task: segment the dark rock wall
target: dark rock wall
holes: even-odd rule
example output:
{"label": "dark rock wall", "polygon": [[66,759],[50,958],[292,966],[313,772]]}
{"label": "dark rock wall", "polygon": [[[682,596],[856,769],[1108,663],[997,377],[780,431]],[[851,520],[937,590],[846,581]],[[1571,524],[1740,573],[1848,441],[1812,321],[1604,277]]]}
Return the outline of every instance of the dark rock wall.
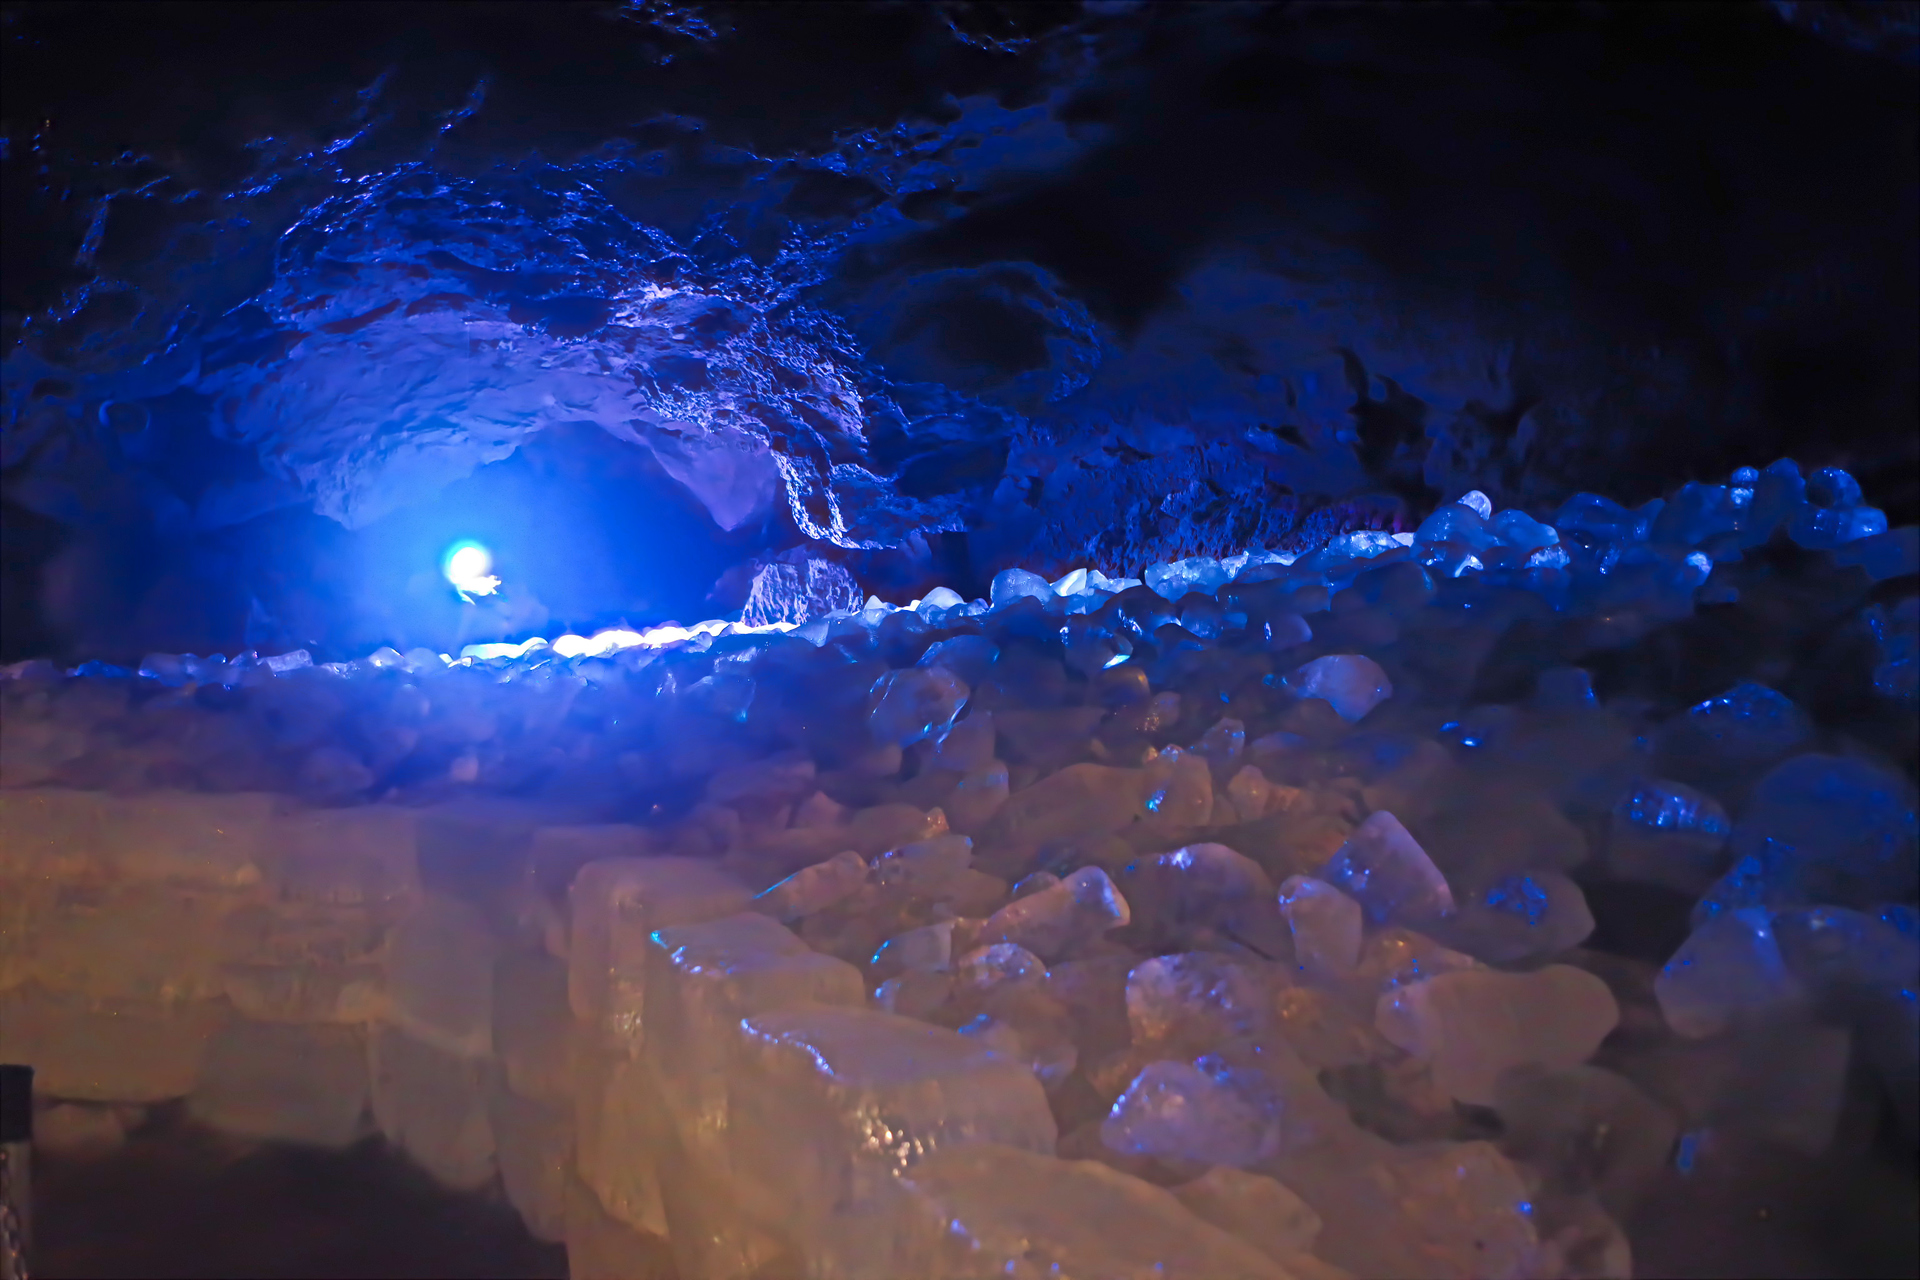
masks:
{"label": "dark rock wall", "polygon": [[[1402,527],[1469,487],[1543,514],[1576,488],[1631,501],[1784,454],[1853,470],[1897,525],[1920,515],[1920,274],[1913,5],[524,4],[95,6],[5,6],[4,512],[6,657],[307,644],[343,655],[373,643],[704,615],[735,591],[716,579],[810,540],[874,588],[979,587],[998,567],[1134,569],[1160,558],[1310,542],[1340,529]],[[514,601],[466,612],[433,575],[446,542],[486,534]]]}

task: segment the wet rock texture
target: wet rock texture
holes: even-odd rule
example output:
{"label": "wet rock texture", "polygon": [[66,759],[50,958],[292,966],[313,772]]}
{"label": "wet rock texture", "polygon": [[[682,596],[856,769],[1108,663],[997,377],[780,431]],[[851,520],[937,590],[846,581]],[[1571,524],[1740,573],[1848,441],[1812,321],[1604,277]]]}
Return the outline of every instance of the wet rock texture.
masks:
{"label": "wet rock texture", "polygon": [[[1603,474],[1635,502],[1678,480],[1789,452],[1864,474],[1901,523],[1913,517],[1915,164],[1910,4],[1375,11],[1339,6],[1015,5],[958,1],[924,6],[490,5],[483,20],[425,10],[337,24],[321,10],[129,11],[108,47],[78,10],[29,5],[8,28],[22,51],[8,79],[4,404],[9,658],[316,643],[343,659],[418,625],[391,603],[465,525],[503,504],[529,513],[500,539],[531,602],[492,620],[498,639],[540,633],[547,608],[576,621],[689,617],[720,573],[810,540],[869,555],[856,572],[927,579],[1092,565],[1119,577],[1161,560],[1311,546],[1352,529],[1411,529],[1434,504],[1475,488],[1536,514]],[[627,567],[573,589],[582,562]]]}
{"label": "wet rock texture", "polygon": [[[1769,1267],[1881,1270],[1902,1256],[1901,1175],[1919,1138],[1913,989],[1920,978],[1911,595],[1915,550],[1844,474],[1772,467],[1633,510],[1580,494],[1546,526],[1471,493],[1406,536],[1352,534],[1313,554],[1156,563],[1140,581],[1008,571],[983,601],[948,591],[759,631],[729,624],[451,659],[383,650],[354,665],[151,654],[140,672],[17,663],[0,686],[0,1055],[36,1066],[50,1142],[72,1160],[99,1159],[169,1105],[222,1139],[313,1152],[391,1150],[443,1188],[503,1196],[534,1237],[565,1244],[575,1276],[783,1277],[1608,1278],[1684,1269],[1746,1223],[1768,1179],[1828,1169],[1849,1189],[1844,1244],[1797,1225]],[[1739,654],[1700,628],[1734,607],[1773,617],[1789,654]]]}

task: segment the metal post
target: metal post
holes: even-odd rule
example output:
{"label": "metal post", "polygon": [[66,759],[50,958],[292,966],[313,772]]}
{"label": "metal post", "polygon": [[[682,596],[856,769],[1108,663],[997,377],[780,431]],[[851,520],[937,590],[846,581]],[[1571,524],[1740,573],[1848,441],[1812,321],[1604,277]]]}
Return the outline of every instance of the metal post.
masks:
{"label": "metal post", "polygon": [[0,1064],[0,1280],[29,1280],[28,1259],[31,1246],[31,1206],[32,1068],[24,1065]]}

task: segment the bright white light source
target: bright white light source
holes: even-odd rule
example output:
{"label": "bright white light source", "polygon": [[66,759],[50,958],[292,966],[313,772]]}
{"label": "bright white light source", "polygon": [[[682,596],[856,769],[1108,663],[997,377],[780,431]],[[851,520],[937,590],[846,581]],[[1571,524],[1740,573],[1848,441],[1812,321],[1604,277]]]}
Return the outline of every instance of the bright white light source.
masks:
{"label": "bright white light source", "polygon": [[475,542],[463,541],[454,545],[446,555],[443,565],[443,574],[452,586],[466,598],[489,595],[500,587],[500,579],[490,573],[492,565],[491,554],[484,546]]}

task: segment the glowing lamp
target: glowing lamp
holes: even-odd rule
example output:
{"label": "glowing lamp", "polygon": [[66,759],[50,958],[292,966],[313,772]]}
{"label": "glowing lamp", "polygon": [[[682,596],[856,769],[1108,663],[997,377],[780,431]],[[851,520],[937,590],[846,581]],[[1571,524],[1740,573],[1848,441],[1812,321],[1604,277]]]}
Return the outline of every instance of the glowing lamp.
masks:
{"label": "glowing lamp", "polygon": [[490,552],[481,544],[471,541],[462,541],[453,545],[443,559],[443,573],[449,583],[469,602],[475,597],[492,594],[500,587],[500,578],[491,574],[492,560]]}

